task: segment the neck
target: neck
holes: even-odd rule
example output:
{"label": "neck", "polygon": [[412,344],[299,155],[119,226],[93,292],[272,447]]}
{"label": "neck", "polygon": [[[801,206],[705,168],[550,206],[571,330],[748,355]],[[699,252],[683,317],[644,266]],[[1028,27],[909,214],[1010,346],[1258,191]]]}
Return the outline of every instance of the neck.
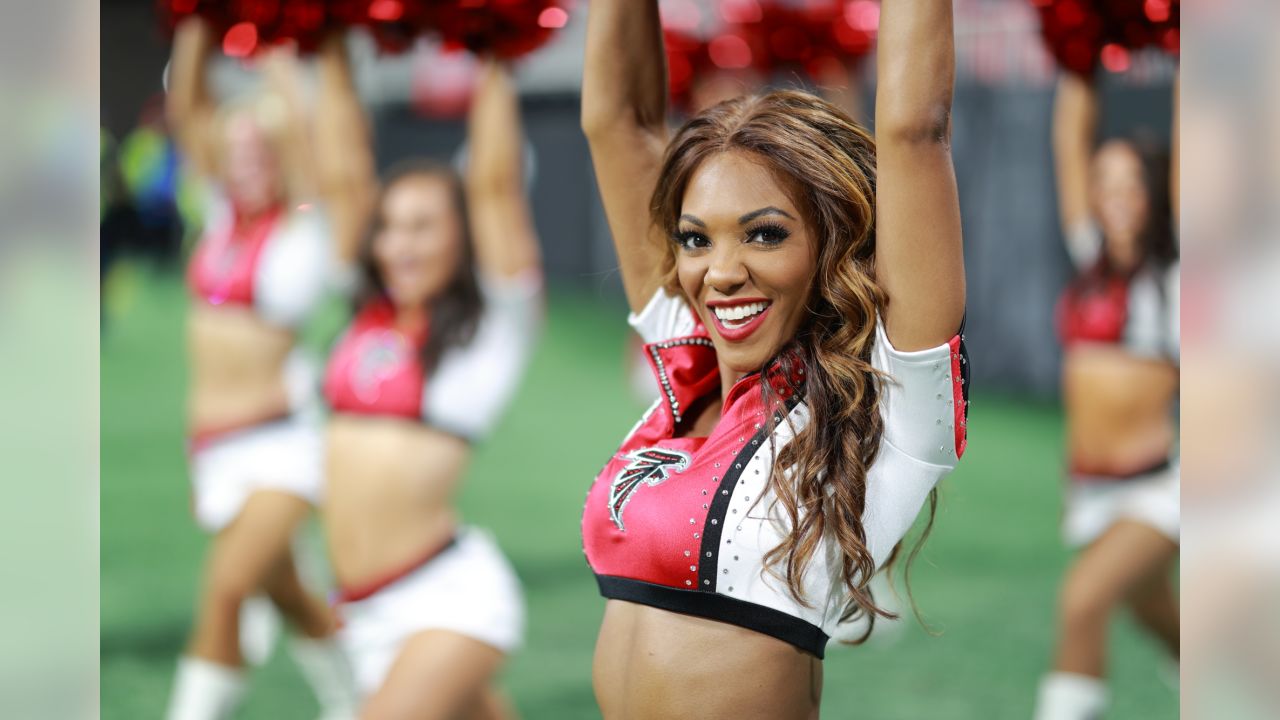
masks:
{"label": "neck", "polygon": [[719,371],[721,382],[721,392],[720,397],[722,401],[727,398],[731,389],[746,373],[739,372],[729,369],[723,362],[719,362]]}
{"label": "neck", "polygon": [[395,320],[397,327],[403,330],[413,332],[418,330],[425,326],[428,314],[426,308],[420,306],[398,307],[395,312]]}

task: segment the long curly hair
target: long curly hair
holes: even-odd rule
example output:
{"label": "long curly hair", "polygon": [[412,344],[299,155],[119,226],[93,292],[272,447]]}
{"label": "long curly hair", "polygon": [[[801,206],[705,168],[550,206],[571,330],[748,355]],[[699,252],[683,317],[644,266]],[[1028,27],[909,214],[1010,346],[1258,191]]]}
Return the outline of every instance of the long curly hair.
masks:
{"label": "long curly hair", "polygon": [[[727,151],[747,152],[790,181],[792,195],[817,246],[816,266],[805,318],[793,341],[774,358],[780,379],[801,378],[809,420],[775,457],[768,483],[791,529],[781,544],[765,555],[766,568],[785,581],[796,601],[809,605],[802,591],[804,572],[824,537],[831,537],[841,549],[840,577],[848,596],[842,620],[861,614],[897,617],[876,605],[867,584],[876,570],[863,527],[868,471],[877,456],[884,429],[879,407],[881,374],[870,364],[878,312],[887,299],[875,280],[876,151],[873,137],[834,105],[804,91],[782,90],[725,101],[689,120],[669,143],[650,207],[652,222],[674,237],[685,190],[697,168],[708,158]],[[661,266],[662,284],[677,295],[681,292],[676,279],[676,244],[672,242]],[[774,407],[779,397],[770,382],[762,382],[765,406]],[[936,497],[931,497],[931,525]]]}

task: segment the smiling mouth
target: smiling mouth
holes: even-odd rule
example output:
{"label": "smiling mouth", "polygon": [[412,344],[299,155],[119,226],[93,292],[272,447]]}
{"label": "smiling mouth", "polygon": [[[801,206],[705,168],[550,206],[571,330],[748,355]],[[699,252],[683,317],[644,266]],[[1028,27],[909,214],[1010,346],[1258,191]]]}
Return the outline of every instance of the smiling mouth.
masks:
{"label": "smiling mouth", "polygon": [[722,338],[731,342],[739,342],[745,340],[761,326],[772,304],[770,301],[755,301],[733,305],[710,305],[711,314],[718,331]]}
{"label": "smiling mouth", "polygon": [[748,324],[767,309],[771,303],[767,302],[756,302],[747,304],[729,307],[721,306],[712,308],[714,315],[721,325],[729,329],[741,328]]}

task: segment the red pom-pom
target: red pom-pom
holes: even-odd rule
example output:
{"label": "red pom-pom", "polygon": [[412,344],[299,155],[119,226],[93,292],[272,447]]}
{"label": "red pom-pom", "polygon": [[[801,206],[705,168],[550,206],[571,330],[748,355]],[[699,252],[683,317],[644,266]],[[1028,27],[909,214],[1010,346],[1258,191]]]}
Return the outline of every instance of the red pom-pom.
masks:
{"label": "red pom-pom", "polygon": [[513,59],[528,54],[545,44],[555,32],[568,22],[568,13],[562,0],[436,0],[431,9],[431,26],[439,33],[447,48],[464,48],[478,54],[492,54],[503,59]]}
{"label": "red pom-pom", "polygon": [[1176,56],[1179,51],[1180,0],[1030,0],[1040,14],[1043,36],[1050,52],[1064,69],[1083,75],[1091,75],[1100,63],[1110,72],[1122,72],[1130,68],[1132,51],[1154,45]]}

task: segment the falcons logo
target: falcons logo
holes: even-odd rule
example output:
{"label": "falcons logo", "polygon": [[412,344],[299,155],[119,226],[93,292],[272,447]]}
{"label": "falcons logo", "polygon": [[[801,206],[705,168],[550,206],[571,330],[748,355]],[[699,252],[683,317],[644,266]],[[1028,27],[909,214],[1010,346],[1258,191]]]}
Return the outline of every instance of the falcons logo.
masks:
{"label": "falcons logo", "polygon": [[620,531],[625,531],[622,513],[635,491],[642,485],[655,486],[666,480],[672,467],[677,472],[682,471],[687,467],[690,459],[688,454],[677,451],[654,448],[647,448],[632,452],[629,456],[630,462],[611,483],[609,502],[610,517]]}

